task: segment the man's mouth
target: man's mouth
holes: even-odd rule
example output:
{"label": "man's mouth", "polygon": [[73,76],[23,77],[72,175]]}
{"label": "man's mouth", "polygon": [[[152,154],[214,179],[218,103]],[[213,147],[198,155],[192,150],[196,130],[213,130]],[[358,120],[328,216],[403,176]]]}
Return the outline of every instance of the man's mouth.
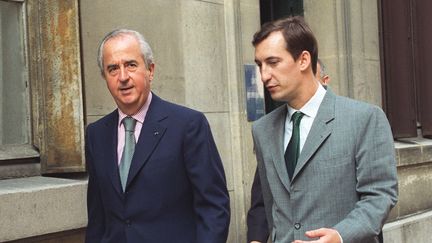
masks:
{"label": "man's mouth", "polygon": [[267,90],[270,91],[273,89],[274,89],[278,86],[274,85],[270,85],[266,86]]}
{"label": "man's mouth", "polygon": [[129,90],[133,88],[133,86],[129,86],[125,87],[121,87],[120,90],[121,91],[125,91]]}

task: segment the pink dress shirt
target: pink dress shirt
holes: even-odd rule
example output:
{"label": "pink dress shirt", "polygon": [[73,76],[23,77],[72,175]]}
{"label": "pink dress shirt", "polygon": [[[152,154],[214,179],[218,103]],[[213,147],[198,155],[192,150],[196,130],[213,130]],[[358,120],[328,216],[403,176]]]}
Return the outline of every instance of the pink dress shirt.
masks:
{"label": "pink dress shirt", "polygon": [[[136,114],[132,115],[133,118],[137,120],[135,127],[135,131],[134,133],[135,137],[135,141],[138,142],[138,140],[141,130],[143,124],[150,104],[152,99],[152,93],[150,92],[146,102]],[[121,159],[123,151],[125,140],[125,132],[124,127],[122,121],[127,115],[124,113],[119,109],[118,110],[119,115],[118,128],[118,143],[117,150],[118,160],[118,164],[120,164]]]}

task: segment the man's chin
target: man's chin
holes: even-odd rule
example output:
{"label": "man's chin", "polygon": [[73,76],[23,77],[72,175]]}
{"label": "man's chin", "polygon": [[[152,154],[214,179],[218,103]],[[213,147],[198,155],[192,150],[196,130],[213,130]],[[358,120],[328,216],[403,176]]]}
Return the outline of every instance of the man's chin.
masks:
{"label": "man's chin", "polygon": [[273,101],[282,102],[286,102],[286,100],[282,97],[275,94],[273,94],[275,95],[271,94],[271,97]]}

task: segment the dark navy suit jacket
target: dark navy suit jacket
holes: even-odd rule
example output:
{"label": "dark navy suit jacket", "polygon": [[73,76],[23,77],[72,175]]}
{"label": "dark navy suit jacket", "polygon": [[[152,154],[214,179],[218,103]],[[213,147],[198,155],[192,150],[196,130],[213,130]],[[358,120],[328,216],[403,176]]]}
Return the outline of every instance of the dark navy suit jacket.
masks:
{"label": "dark navy suit jacket", "polygon": [[125,192],[122,191],[118,169],[117,150],[117,136],[118,114],[117,110],[88,126],[86,133],[86,157],[89,175],[88,192],[88,224],[86,236],[86,243],[226,243],[230,218],[229,199],[223,167],[208,122],[202,113],[164,101],[154,94],[135,149]]}
{"label": "dark navy suit jacket", "polygon": [[269,231],[264,205],[264,201],[262,193],[260,180],[258,170],[256,170],[251,190],[251,206],[248,212],[247,217],[247,242],[256,241],[263,242],[261,243],[266,243],[268,240],[270,229]]}

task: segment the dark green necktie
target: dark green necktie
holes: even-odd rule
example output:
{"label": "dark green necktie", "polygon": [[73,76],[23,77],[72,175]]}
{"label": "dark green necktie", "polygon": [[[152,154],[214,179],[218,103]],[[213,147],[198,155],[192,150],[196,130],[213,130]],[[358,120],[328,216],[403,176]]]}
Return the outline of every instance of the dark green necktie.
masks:
{"label": "dark green necktie", "polygon": [[125,142],[119,168],[120,177],[123,190],[124,192],[126,185],[128,176],[131,163],[134,152],[135,146],[135,138],[134,133],[136,121],[135,119],[129,116],[127,116],[122,120],[125,130]]}
{"label": "dark green necktie", "polygon": [[304,114],[298,111],[292,115],[291,119],[293,123],[293,126],[292,135],[284,155],[288,174],[291,181],[296,166],[300,151],[300,123],[302,118]]}

